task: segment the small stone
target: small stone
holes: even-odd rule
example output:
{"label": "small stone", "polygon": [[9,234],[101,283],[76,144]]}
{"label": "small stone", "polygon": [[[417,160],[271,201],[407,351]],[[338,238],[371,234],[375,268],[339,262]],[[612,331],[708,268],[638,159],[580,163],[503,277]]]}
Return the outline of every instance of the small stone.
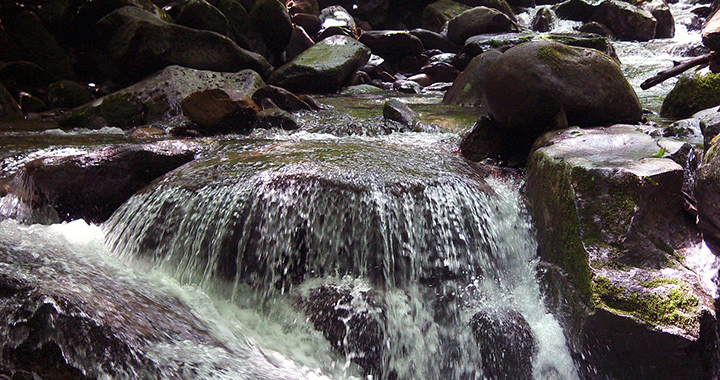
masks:
{"label": "small stone", "polygon": [[416,118],[418,117],[418,114],[404,103],[396,99],[392,99],[385,102],[383,109],[383,116],[386,120],[390,120],[398,122],[406,126],[410,127],[414,126]]}

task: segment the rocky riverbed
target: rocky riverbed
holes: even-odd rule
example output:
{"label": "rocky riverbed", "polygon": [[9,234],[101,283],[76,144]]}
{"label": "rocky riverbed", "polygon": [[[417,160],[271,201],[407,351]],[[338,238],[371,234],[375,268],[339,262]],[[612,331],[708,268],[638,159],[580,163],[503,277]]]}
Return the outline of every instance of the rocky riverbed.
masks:
{"label": "rocky riverbed", "polygon": [[[159,260],[177,261],[180,281],[189,281],[201,267],[223,281],[250,286],[270,298],[289,292],[296,310],[366,377],[409,379],[424,371],[392,362],[406,346],[385,347],[381,341],[393,339],[394,312],[386,289],[421,284],[425,290],[405,293],[434,303],[434,323],[444,323],[440,341],[460,332],[447,327],[458,318],[475,342],[453,341],[457,347],[473,343],[473,350],[447,351],[448,368],[432,368],[426,378],[462,378],[470,373],[495,379],[551,379],[572,376],[558,365],[551,370],[537,364],[547,348],[526,308],[475,308],[466,318],[445,316],[441,309],[467,307],[448,284],[467,284],[497,268],[476,258],[452,258],[431,243],[481,251],[497,242],[466,242],[488,234],[469,225],[481,219],[452,219],[485,203],[448,201],[467,193],[494,194],[484,179],[492,177],[519,184],[537,235],[537,251],[529,254],[546,306],[559,321],[578,376],[582,379],[716,379],[720,374],[720,333],[716,311],[720,242],[719,161],[720,76],[703,65],[647,92],[639,92],[639,81],[662,69],[632,56],[639,50],[685,60],[712,53],[715,31],[698,32],[716,9],[704,2],[548,0],[365,0],[92,0],[11,0],[0,6],[0,219],[49,224],[83,219],[115,231],[108,243]],[[0,328],[0,377],[99,378],[110,370],[90,370],[68,351],[80,345],[103,345],[103,339],[126,351],[137,347],[113,334],[114,324],[91,327],[83,341],[67,343],[75,328],[42,324],[56,317],[99,320],[103,314],[63,291],[52,293],[44,279],[12,277],[13,261],[24,260],[15,241],[0,243],[5,259],[0,286],[0,320],[12,327]],[[332,271],[369,280],[371,287],[333,283],[306,285]],[[34,334],[17,341],[17,319],[28,308],[34,321],[25,331],[53,337],[47,347]],[[43,312],[43,297],[60,297],[71,312]],[[259,217],[262,210],[276,207],[289,228]],[[238,205],[237,215],[205,209],[219,200]],[[377,201],[365,194],[391,198],[384,206],[364,213],[359,209]],[[346,238],[323,234],[325,226],[346,224]],[[435,221],[437,206],[441,205],[456,229]],[[433,188],[451,192],[445,199],[422,201]],[[471,353],[480,370],[457,367]],[[380,237],[390,220],[404,229]],[[357,214],[336,214],[337,205],[351,205]],[[50,365],[32,364],[49,349]],[[138,362],[119,372],[132,379]],[[263,234],[287,241],[277,249]],[[228,228],[235,231],[220,238],[209,233]],[[679,32],[687,40],[666,49]],[[199,231],[210,235],[176,244]],[[447,233],[438,238],[417,225]],[[196,219],[201,214],[213,215],[213,223]],[[140,223],[152,215],[155,228]],[[23,292],[32,295],[32,302],[20,300]],[[184,257],[196,249],[201,259]],[[427,256],[413,256],[420,245]],[[263,357],[258,372],[270,365]],[[411,222],[414,212],[426,219]],[[115,367],[117,357],[102,362]],[[465,271],[453,259],[474,269]]]}

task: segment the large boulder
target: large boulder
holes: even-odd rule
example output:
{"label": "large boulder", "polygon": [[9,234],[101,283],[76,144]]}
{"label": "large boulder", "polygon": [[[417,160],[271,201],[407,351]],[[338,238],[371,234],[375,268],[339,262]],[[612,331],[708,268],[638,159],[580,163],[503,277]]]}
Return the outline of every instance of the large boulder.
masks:
{"label": "large boulder", "polygon": [[597,11],[602,1],[590,0],[568,0],[554,6],[555,12],[558,17],[565,19],[586,22],[590,20],[595,12]]}
{"label": "large boulder", "polygon": [[384,30],[377,30],[375,31],[368,31],[361,34],[358,40],[367,47],[375,54],[390,61],[396,61],[406,57],[417,56],[425,51],[423,44],[419,38],[406,31]]}
{"label": "large boulder", "polygon": [[264,75],[272,69],[265,59],[258,54],[242,49],[229,38],[211,31],[197,30],[166,22],[137,7],[123,7],[113,12],[99,21],[97,25],[101,37],[106,44],[108,53],[120,66],[125,68],[128,75],[138,78],[170,65],[177,65],[196,69],[229,72],[235,72],[245,69],[250,69]]}
{"label": "large boulder", "polygon": [[285,49],[289,43],[292,32],[292,22],[288,11],[283,2],[276,0],[258,0],[250,10],[249,15],[255,27],[260,33],[267,47],[276,55],[280,55]]}
{"label": "large boulder", "polygon": [[60,45],[52,34],[46,29],[41,20],[35,13],[28,11],[23,11],[15,17],[5,22],[7,31],[14,41],[18,48],[23,60],[35,63],[62,79],[74,79],[75,75],[70,58]]}
{"label": "large boulder", "polygon": [[486,74],[489,68],[502,54],[499,50],[490,50],[475,57],[466,68],[456,79],[451,87],[445,94],[442,101],[445,104],[449,104],[473,106],[478,106],[482,104],[483,91],[485,86],[485,82]]}
{"label": "large boulder", "polygon": [[687,75],[683,75],[664,99],[660,112],[661,116],[669,118],[683,118],[688,117],[697,112],[710,107],[720,105],[720,74],[712,73],[701,71]]}
{"label": "large boulder", "polygon": [[508,32],[515,28],[515,24],[510,17],[497,9],[480,6],[468,10],[450,20],[447,27],[447,36],[453,42],[459,45],[464,44],[465,40],[472,36],[487,33],[491,33]]}
{"label": "large boulder", "polygon": [[231,36],[230,25],[226,16],[217,8],[204,0],[191,0],[184,5],[180,13],[175,20],[177,24],[191,28],[196,29],[212,31],[227,36]]}
{"label": "large boulder", "polygon": [[622,122],[634,123],[641,120],[642,109],[636,94],[613,59],[597,50],[573,47],[550,41],[533,41],[512,48],[499,57],[487,71],[484,92],[484,103],[492,119],[506,128],[519,132],[518,142],[529,143],[545,131],[558,126],[599,126]]}
{"label": "large boulder", "polygon": [[255,71],[245,70],[235,73],[222,73],[190,69],[177,66],[171,66],[158,73],[134,85],[67,112],[59,120],[62,128],[89,128],[94,129],[110,126],[127,129],[155,122],[168,120],[180,114],[180,101],[194,92],[203,89],[221,88],[239,91],[250,95],[265,85],[261,77]]}
{"label": "large boulder", "polygon": [[684,168],[670,158],[679,154],[684,164],[689,146],[676,141],[653,138],[633,126],[616,125],[598,129],[568,129],[547,134],[537,141],[527,166],[527,195],[538,232],[539,256],[550,265],[542,276],[549,302],[562,318],[574,349],[583,355],[581,370],[599,378],[668,379],[712,379],[718,374],[717,346],[707,346],[716,336],[715,313],[711,290],[699,279],[706,275],[701,268],[691,263],[701,254],[699,234],[692,216],[686,212],[683,204]]}
{"label": "large boulder", "polygon": [[593,15],[590,21],[596,21],[608,27],[612,32],[615,37],[621,40],[629,40],[646,41],[655,37],[656,31],[657,21],[649,11],[626,2],[618,0],[604,0]]}
{"label": "large boulder", "polygon": [[664,0],[653,0],[651,1],[647,1],[642,4],[642,8],[650,12],[657,21],[657,24],[654,38],[673,38],[675,34],[675,21],[668,5]]}
{"label": "large boulder", "polygon": [[201,147],[196,144],[177,141],[166,141],[152,144],[108,147],[89,152],[64,156],[43,158],[28,162],[18,175],[18,179],[11,191],[17,194],[34,208],[50,208],[62,222],[83,218],[88,222],[100,223],[106,220],[116,209],[136,192],[158,177],[192,160]]}
{"label": "large boulder", "polygon": [[325,93],[338,91],[343,85],[347,83],[354,73],[366,63],[370,56],[370,50],[366,46],[351,38],[343,35],[337,35],[326,38],[308,49],[291,61],[274,71],[268,80],[269,83],[295,92],[308,93]]}
{"label": "large boulder", "polygon": [[472,8],[468,6],[451,0],[439,0],[426,6],[423,12],[421,26],[426,29],[436,32],[441,32],[448,21],[453,18],[461,14],[465,11]]}

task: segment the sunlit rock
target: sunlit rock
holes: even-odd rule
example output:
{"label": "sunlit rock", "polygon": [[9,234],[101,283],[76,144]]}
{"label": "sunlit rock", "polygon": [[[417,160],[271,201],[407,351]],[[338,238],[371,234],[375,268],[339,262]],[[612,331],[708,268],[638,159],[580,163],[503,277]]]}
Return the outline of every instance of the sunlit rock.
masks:
{"label": "sunlit rock", "polygon": [[17,175],[10,192],[16,194],[26,203],[35,208],[50,208],[62,222],[82,218],[90,222],[99,223],[108,218],[112,212],[136,192],[156,178],[193,159],[201,147],[194,144],[172,141],[151,144],[110,147],[65,156],[42,158],[27,163],[21,172]]}
{"label": "sunlit rock", "polygon": [[[680,379],[691,374],[691,378],[708,379],[717,376],[704,368],[717,368],[717,349],[705,346],[717,333],[712,289],[698,279],[707,276],[703,269],[692,264],[695,256],[703,254],[699,250],[700,237],[692,216],[686,212],[683,204],[684,168],[670,158],[682,144],[661,139],[657,140],[631,126],[616,125],[598,129],[570,129],[546,134],[537,142],[528,162],[527,193],[538,232],[539,256],[557,268],[545,271],[544,280],[550,300],[564,317],[570,335],[576,337],[576,349],[584,353],[583,370],[611,377],[654,379]],[[633,356],[628,352],[643,352]],[[552,294],[563,294],[560,299]]]}
{"label": "sunlit rock", "polygon": [[386,101],[383,107],[383,117],[388,120],[392,120],[400,123],[406,126],[410,127],[414,126],[418,114],[404,103],[396,99]]}
{"label": "sunlit rock", "polygon": [[617,0],[604,0],[593,14],[590,21],[596,21],[606,26],[612,31],[614,36],[620,40],[639,41],[647,41],[655,37],[657,24],[657,21],[649,11],[629,3]]}
{"label": "sunlit rock", "polygon": [[707,108],[720,105],[720,74],[711,73],[706,70],[702,70],[681,76],[671,91],[666,95],[661,108],[660,115],[668,118],[683,118],[688,117],[697,112]]}
{"label": "sunlit rock", "polygon": [[654,38],[673,38],[675,34],[675,20],[667,3],[663,0],[654,0],[642,3],[642,8],[650,12],[657,21],[657,24]]}
{"label": "sunlit rock", "polygon": [[319,42],[308,49],[291,61],[274,71],[268,80],[269,83],[295,92],[310,93],[324,93],[337,91],[351,79],[352,75],[366,63],[370,56],[370,50],[363,44],[349,37],[339,35],[327,38]]}
{"label": "sunlit rock", "polygon": [[170,66],[134,85],[67,112],[58,120],[63,128],[85,128],[96,129],[106,126],[127,129],[154,122],[166,121],[181,114],[180,101],[197,90],[220,88],[252,94],[265,84],[261,77],[255,71],[245,70],[235,73],[223,73],[197,70],[175,66]]}
{"label": "sunlit rock", "polygon": [[501,11],[493,8],[479,6],[466,11],[448,21],[447,32],[448,39],[456,44],[460,45],[464,43],[466,39],[473,36],[488,33],[510,32],[516,26],[510,17]]}

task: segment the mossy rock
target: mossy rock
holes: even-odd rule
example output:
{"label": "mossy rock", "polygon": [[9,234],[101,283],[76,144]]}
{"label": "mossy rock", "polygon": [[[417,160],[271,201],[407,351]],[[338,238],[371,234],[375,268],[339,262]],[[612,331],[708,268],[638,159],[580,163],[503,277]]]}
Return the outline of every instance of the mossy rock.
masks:
{"label": "mossy rock", "polygon": [[421,27],[436,32],[441,32],[445,24],[451,19],[459,15],[470,8],[469,6],[450,0],[439,0],[426,6],[423,11]]}
{"label": "mossy rock", "polygon": [[686,118],[697,112],[710,107],[720,105],[720,74],[712,73],[695,73],[693,74],[681,77],[673,88],[664,99],[660,112],[661,116],[669,118]]}
{"label": "mossy rock", "polygon": [[317,43],[283,66],[274,71],[268,80],[269,83],[299,93],[323,93],[336,92],[348,81],[351,76],[367,62],[370,56],[370,49],[354,39],[343,35],[335,35],[327,38]]}
{"label": "mossy rock", "polygon": [[222,73],[190,69],[177,66],[171,66],[145,80],[134,85],[67,112],[58,120],[63,128],[98,128],[109,126],[128,129],[154,122],[167,120],[180,114],[180,101],[191,93],[202,89],[223,88],[239,91],[251,95],[265,83],[255,71],[245,70],[235,73]]}

